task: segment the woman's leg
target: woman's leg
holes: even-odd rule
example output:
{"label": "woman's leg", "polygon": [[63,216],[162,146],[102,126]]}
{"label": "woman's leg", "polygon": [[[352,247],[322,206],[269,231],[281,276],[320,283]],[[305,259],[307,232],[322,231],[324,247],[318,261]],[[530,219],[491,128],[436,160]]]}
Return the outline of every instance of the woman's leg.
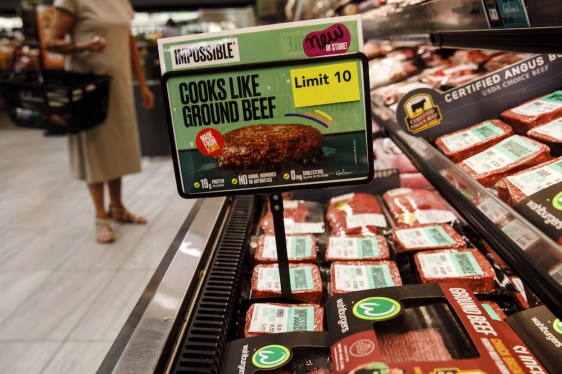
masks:
{"label": "woman's leg", "polygon": [[100,183],[92,183],[88,184],[88,188],[93,201],[96,214],[96,240],[101,243],[109,243],[114,241],[114,235],[111,227],[108,220],[109,218],[104,205],[104,185],[101,181]]}
{"label": "woman's leg", "polygon": [[108,181],[108,186],[110,198],[109,216],[119,222],[128,223],[143,224],[147,222],[143,216],[138,216],[131,213],[124,207],[121,194],[122,186],[121,178]]}
{"label": "woman's leg", "polygon": [[92,183],[88,184],[88,188],[93,201],[96,213],[96,217],[104,219],[108,217],[105,209],[104,202],[104,186],[103,181],[99,183]]}

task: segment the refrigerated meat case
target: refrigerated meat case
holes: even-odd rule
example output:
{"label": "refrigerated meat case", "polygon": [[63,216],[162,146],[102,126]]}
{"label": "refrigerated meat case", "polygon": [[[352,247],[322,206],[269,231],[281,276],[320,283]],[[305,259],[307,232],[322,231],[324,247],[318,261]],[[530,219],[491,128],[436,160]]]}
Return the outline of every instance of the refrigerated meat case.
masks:
{"label": "refrigerated meat case", "polygon": [[[259,196],[241,196],[198,200],[100,367],[99,372],[131,372],[220,373],[225,346],[240,317],[240,299],[250,239],[257,233],[257,223],[265,208],[266,199]],[[562,248],[486,189],[466,175],[424,139],[412,137],[398,128],[393,111],[373,105],[373,115],[389,135],[434,186],[462,216],[465,221],[483,238],[522,279],[555,315],[562,316],[562,284],[549,275],[548,268],[562,259]],[[535,1],[527,8],[531,25],[542,26],[519,29],[489,30],[481,0],[436,0],[422,3],[392,15],[386,20],[373,19],[368,13],[364,15],[364,33],[367,38],[377,37],[416,43],[423,41],[440,46],[473,48],[482,45],[488,48],[539,53],[560,51],[559,38],[544,39],[544,34],[559,36],[562,10],[555,1]],[[373,194],[381,194],[397,175],[390,171],[379,171],[376,182],[366,186],[355,187],[355,191],[370,189]],[[503,231],[506,226],[516,227],[521,237],[516,237]],[[335,192],[318,191],[317,197],[324,200]],[[407,32],[397,26],[409,22]],[[538,44],[529,43],[534,39],[543,40]]]}

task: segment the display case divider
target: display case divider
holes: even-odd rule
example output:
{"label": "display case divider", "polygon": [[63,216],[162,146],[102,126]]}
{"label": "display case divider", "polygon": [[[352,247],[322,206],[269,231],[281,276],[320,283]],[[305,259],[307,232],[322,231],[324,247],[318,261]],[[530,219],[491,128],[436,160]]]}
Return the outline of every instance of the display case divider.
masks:
{"label": "display case divider", "polygon": [[288,255],[287,251],[283,210],[283,201],[282,194],[278,193],[270,193],[269,198],[270,206],[273,218],[275,238],[281,287],[281,294],[283,298],[291,299],[292,295],[290,281]]}

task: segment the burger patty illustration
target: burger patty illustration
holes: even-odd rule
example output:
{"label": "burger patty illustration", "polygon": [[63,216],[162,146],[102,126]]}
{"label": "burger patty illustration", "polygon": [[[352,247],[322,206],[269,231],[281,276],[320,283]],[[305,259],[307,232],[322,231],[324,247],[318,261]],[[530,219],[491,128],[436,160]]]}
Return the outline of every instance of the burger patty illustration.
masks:
{"label": "burger patty illustration", "polygon": [[224,146],[221,152],[215,156],[221,166],[225,167],[248,168],[255,168],[275,166],[287,161],[307,162],[320,155],[322,151],[323,141],[323,136],[318,130],[309,126],[297,124],[282,124],[278,125],[257,125],[240,128],[224,134]]}

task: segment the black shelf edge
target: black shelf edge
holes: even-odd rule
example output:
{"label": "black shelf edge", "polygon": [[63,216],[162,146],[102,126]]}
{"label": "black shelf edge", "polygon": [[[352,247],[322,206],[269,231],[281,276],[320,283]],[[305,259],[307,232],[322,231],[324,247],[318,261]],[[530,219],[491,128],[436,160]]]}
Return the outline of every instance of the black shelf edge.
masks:
{"label": "black shelf edge", "polygon": [[[562,316],[562,285],[556,283],[550,275],[535,266],[535,261],[477,207],[445,178],[435,164],[425,162],[421,156],[411,146],[412,141],[423,142],[436,153],[433,156],[446,158],[424,140],[419,138],[408,139],[401,134],[407,135],[399,128],[392,116],[388,115],[387,110],[382,110],[383,116],[376,115],[382,111],[373,110],[375,120],[385,128],[390,137],[429,181],[439,193],[443,195],[473,228],[481,237],[485,239],[492,248],[525,282],[531,289],[555,315]],[[446,165],[462,174],[454,164],[447,160],[450,165]],[[519,216],[511,209],[506,204],[503,208],[514,215]],[[490,195],[482,186],[481,191],[482,195]],[[527,222],[527,227],[533,226],[521,217],[522,221]],[[546,240],[555,245],[551,240]]]}
{"label": "black shelf edge", "polygon": [[491,49],[496,50],[515,52],[534,53],[562,53],[562,27],[558,26],[551,27],[525,28],[502,29],[476,30],[443,31],[431,34],[432,45],[444,48]]}

